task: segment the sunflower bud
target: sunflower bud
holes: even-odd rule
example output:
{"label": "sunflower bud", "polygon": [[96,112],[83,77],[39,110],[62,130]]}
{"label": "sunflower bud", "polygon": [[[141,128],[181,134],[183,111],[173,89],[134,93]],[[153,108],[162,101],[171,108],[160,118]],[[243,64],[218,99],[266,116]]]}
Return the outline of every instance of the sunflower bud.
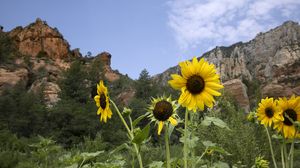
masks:
{"label": "sunflower bud", "polygon": [[257,168],[269,168],[269,161],[265,160],[264,157],[260,156],[258,156],[257,158],[256,156],[255,163],[254,167]]}
{"label": "sunflower bud", "polygon": [[122,114],[125,116],[127,116],[131,115],[132,111],[130,108],[124,107],[123,110]]}

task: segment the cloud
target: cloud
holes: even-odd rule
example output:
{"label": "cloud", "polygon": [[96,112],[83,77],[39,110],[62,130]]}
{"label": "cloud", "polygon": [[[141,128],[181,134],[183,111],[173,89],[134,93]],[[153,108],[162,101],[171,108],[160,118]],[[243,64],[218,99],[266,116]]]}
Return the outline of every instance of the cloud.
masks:
{"label": "cloud", "polygon": [[296,20],[300,19],[299,11],[300,7],[300,0],[286,0],[282,1],[276,0],[209,0],[205,1],[193,0],[172,0],[168,2],[169,9],[168,14],[168,24],[173,32],[179,47],[183,50],[200,47],[204,47],[206,49],[214,45],[228,45],[240,41],[246,41],[251,39],[258,33],[264,31],[281,24],[283,21],[292,19]]}

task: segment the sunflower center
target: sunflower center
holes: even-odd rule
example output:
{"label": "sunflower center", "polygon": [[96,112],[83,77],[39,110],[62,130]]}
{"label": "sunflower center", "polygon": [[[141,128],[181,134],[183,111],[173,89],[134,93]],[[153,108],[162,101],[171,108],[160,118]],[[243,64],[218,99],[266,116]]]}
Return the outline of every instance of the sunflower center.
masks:
{"label": "sunflower center", "polygon": [[268,107],[270,108],[266,108],[265,111],[265,113],[268,118],[272,118],[274,114],[273,110],[271,109],[273,108]]}
{"label": "sunflower center", "polygon": [[[289,120],[289,118],[294,121],[298,120],[297,119],[297,115],[296,112],[292,109],[288,109],[284,111],[284,121],[283,121],[285,125],[291,126],[292,125],[294,124]],[[288,117],[286,117],[287,114]]]}
{"label": "sunflower center", "polygon": [[105,109],[106,107],[106,97],[104,93],[103,92],[100,96],[100,105],[102,109]]}
{"label": "sunflower center", "polygon": [[157,102],[154,108],[153,113],[154,117],[158,120],[161,121],[165,121],[172,115],[173,111],[173,109],[172,104],[167,101],[163,100],[158,102]]}
{"label": "sunflower center", "polygon": [[186,83],[187,89],[188,91],[193,94],[198,94],[202,92],[205,86],[205,83],[202,77],[197,75],[195,75],[191,76],[187,81],[187,85]]}

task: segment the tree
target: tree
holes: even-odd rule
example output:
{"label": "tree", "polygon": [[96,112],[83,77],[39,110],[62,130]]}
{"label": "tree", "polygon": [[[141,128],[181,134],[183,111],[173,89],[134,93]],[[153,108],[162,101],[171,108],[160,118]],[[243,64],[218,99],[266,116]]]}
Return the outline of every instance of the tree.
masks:
{"label": "tree", "polygon": [[5,33],[0,32],[0,64],[8,62],[9,60],[13,58],[13,56],[16,52],[15,47],[11,39],[12,38],[8,38],[10,37]]}
{"label": "tree", "polygon": [[147,70],[145,69],[144,68],[141,72],[139,77],[137,81],[136,82],[136,97],[139,98],[143,99],[145,100],[150,99],[151,95],[152,86],[151,85],[151,79],[149,74]]}
{"label": "tree", "polygon": [[67,71],[65,72],[64,77],[60,84],[61,86],[62,91],[61,92],[61,98],[66,99],[71,98],[69,99],[73,99],[78,102],[83,103],[87,102],[88,98],[89,98],[90,90],[88,86],[88,81],[86,78],[86,73],[83,69],[83,65],[78,61],[75,61]]}

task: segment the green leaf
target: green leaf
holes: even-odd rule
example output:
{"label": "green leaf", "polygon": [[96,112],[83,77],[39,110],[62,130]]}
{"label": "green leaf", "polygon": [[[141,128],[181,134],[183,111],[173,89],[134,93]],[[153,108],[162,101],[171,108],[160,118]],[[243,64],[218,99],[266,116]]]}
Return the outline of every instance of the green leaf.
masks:
{"label": "green leaf", "polygon": [[150,168],[162,168],[163,166],[163,162],[161,161],[153,161],[152,163],[147,166]]}
{"label": "green leaf", "polygon": [[168,129],[167,127],[168,131],[168,134],[169,138],[170,138],[173,131],[175,127],[171,124],[168,124]]}
{"label": "green leaf", "polygon": [[217,146],[212,146],[214,147],[209,147],[209,149],[214,150],[212,151],[222,154],[224,154],[229,156],[232,155],[221,147]]}
{"label": "green leaf", "polygon": [[83,158],[85,160],[89,160],[94,158],[100,154],[105,152],[103,151],[96,151],[98,152],[89,153],[85,152],[80,154]]}
{"label": "green leaf", "polygon": [[142,119],[144,119],[146,117],[146,113],[145,115],[142,115],[138,117],[138,118],[134,120],[132,124],[134,128]]}
{"label": "green leaf", "polygon": [[211,167],[216,168],[229,168],[229,165],[227,163],[220,161],[213,163],[213,166]]}
{"label": "green leaf", "polygon": [[109,153],[112,154],[113,154],[120,151],[124,149],[130,149],[130,148],[127,143],[123,143],[123,144],[117,147]]}
{"label": "green leaf", "polygon": [[[192,149],[196,147],[197,145],[198,140],[199,142],[199,138],[195,136],[191,136],[191,132],[189,131],[187,131],[187,138],[186,143],[189,149]],[[183,135],[180,139],[180,142],[184,143],[184,137]]]}
{"label": "green leaf", "polygon": [[282,139],[284,138],[280,135],[278,134],[274,134],[273,133],[272,138],[281,140]]}
{"label": "green leaf", "polygon": [[214,143],[210,141],[202,141],[203,145],[206,147],[212,147],[216,146],[216,143]]}
{"label": "green leaf", "polygon": [[208,126],[212,124],[212,123],[217,126],[221,128],[226,128],[224,129],[230,130],[230,129],[224,121],[218,118],[214,117],[210,117],[206,116],[205,118],[201,123],[201,125],[206,126]]}
{"label": "green leaf", "polygon": [[150,124],[148,124],[148,125],[144,127],[141,131],[137,132],[132,141],[134,143],[139,144],[137,145],[141,144],[144,140],[146,140],[149,135],[150,129]]}

